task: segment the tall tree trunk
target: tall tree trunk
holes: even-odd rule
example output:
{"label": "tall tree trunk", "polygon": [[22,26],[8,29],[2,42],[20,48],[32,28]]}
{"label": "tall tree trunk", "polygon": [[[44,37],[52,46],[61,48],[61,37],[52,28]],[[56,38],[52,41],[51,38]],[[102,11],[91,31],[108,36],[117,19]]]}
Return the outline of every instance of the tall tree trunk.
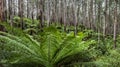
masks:
{"label": "tall tree trunk", "polygon": [[29,4],[30,0],[27,0],[27,18],[29,18],[30,10],[29,12],[30,8],[29,10]]}
{"label": "tall tree trunk", "polygon": [[9,5],[9,17],[10,21],[9,21],[11,26],[13,26],[13,0],[8,1],[10,2]]}
{"label": "tall tree trunk", "polygon": [[3,0],[0,0],[0,21],[3,21]]}
{"label": "tall tree trunk", "polygon": [[12,11],[12,0],[8,0],[8,18],[10,21],[9,20],[11,27],[12,25],[11,19]]}
{"label": "tall tree trunk", "polygon": [[24,4],[23,0],[18,0],[19,2],[18,1],[19,8],[19,12],[18,16],[20,17],[20,25],[21,29],[24,29],[23,18],[23,2]]}
{"label": "tall tree trunk", "polygon": [[40,23],[39,21],[40,27],[38,28],[42,29],[44,25],[44,13],[43,15],[44,11],[44,2],[46,1],[43,0],[38,1],[40,2],[39,7],[40,10],[39,11],[40,15],[39,16]]}
{"label": "tall tree trunk", "polygon": [[[83,16],[82,15],[83,20],[82,18],[82,24],[83,26],[87,25],[86,22],[87,17],[86,19],[87,9],[87,2],[83,0],[82,4],[83,2],[82,8],[83,12],[82,10]],[[84,30],[86,28],[85,26]]]}
{"label": "tall tree trunk", "polygon": [[66,31],[66,7],[65,3],[66,5],[66,0],[64,1],[65,0],[62,1],[63,5],[63,16],[64,28],[65,33]]}
{"label": "tall tree trunk", "polygon": [[113,36],[114,44],[114,48],[116,48],[116,39],[117,31],[116,33],[117,25],[117,2],[118,1],[114,0],[115,4],[114,15],[114,31]]}
{"label": "tall tree trunk", "polygon": [[32,23],[34,23],[34,1],[32,4]]}
{"label": "tall tree trunk", "polygon": [[76,6],[77,8],[75,1],[73,1],[74,5],[73,3],[73,15],[74,27],[74,34],[76,37],[77,33],[77,11]]}
{"label": "tall tree trunk", "polygon": [[107,16],[107,12],[108,6],[107,7],[108,1],[109,0],[105,0],[105,12],[104,10],[105,19],[103,25],[103,36],[107,35],[106,34],[106,26],[108,18]]}
{"label": "tall tree trunk", "polygon": [[94,29],[92,28],[93,22],[93,3],[94,5],[93,0],[91,0],[90,3],[90,13],[89,11],[90,14],[89,19],[90,17],[89,21],[90,19],[89,23],[90,21],[90,29]]}
{"label": "tall tree trunk", "polygon": [[[98,32],[99,33],[100,33],[100,29],[101,25],[100,27],[101,21],[101,2],[99,0],[98,7],[98,17],[97,26]],[[100,43],[100,35],[98,34],[98,44]]]}
{"label": "tall tree trunk", "polygon": [[7,23],[7,11],[6,0],[3,0],[3,21],[6,21]]}
{"label": "tall tree trunk", "polygon": [[37,0],[36,3],[36,17],[38,20],[39,12],[39,1]]}
{"label": "tall tree trunk", "polygon": [[[0,24],[3,20],[3,0],[0,0]],[[0,31],[3,31],[3,26],[0,25]]]}

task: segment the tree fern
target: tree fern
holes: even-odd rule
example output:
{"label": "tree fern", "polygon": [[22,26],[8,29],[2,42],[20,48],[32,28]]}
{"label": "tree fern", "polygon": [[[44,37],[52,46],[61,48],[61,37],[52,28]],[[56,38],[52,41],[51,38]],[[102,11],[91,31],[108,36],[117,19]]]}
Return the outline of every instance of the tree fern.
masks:
{"label": "tree fern", "polygon": [[[24,35],[23,37],[15,36],[4,32],[0,32],[0,44],[2,44],[4,45],[1,50],[0,52],[1,52],[0,54],[4,56],[4,59],[3,57],[1,63],[9,63],[13,64],[18,63],[28,63],[32,62],[42,65],[46,67],[62,66],[62,64],[60,66],[60,63],[66,63],[68,60],[67,61],[64,59],[68,58],[66,59],[72,59],[71,56],[74,56],[81,53],[83,51],[88,49],[90,44],[92,44],[96,42],[93,40],[85,41],[81,40],[85,37],[84,33],[79,33],[78,36],[74,37],[74,34],[72,33],[63,36],[63,34],[56,30],[54,30],[54,34],[52,29],[51,31],[46,29],[47,30],[43,33],[45,34],[39,37],[43,39],[44,40],[36,40],[34,37],[23,33]],[[7,53],[7,55],[3,54],[2,51],[8,52]],[[74,63],[73,61],[72,63]]]}

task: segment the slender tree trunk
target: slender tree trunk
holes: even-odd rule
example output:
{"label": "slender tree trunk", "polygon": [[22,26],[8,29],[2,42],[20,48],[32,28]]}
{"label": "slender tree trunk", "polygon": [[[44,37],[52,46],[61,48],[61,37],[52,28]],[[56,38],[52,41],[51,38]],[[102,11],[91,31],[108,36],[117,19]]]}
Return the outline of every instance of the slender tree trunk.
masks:
{"label": "slender tree trunk", "polygon": [[77,33],[77,11],[75,1],[73,1],[74,5],[73,3],[73,12],[74,16],[73,14],[74,26],[74,34],[76,37]]}
{"label": "slender tree trunk", "polygon": [[103,36],[107,35],[106,34],[106,25],[108,18],[107,17],[107,13],[108,5],[107,7],[108,0],[105,0],[105,12],[104,10],[105,19],[103,25]]}
{"label": "slender tree trunk", "polygon": [[31,1],[27,0],[27,18],[29,18],[30,11],[29,10],[29,2]]}
{"label": "slender tree trunk", "polygon": [[34,23],[34,1],[32,4],[32,23]]}
{"label": "slender tree trunk", "polygon": [[[0,24],[3,20],[3,0],[0,0]],[[0,31],[1,31],[5,30],[2,28],[4,27],[0,25]]]}
{"label": "slender tree trunk", "polygon": [[39,2],[38,0],[36,2],[36,17],[38,20],[39,12],[39,4],[38,6]]}
{"label": "slender tree trunk", "polygon": [[117,30],[116,32],[117,26],[117,4],[116,0],[114,0],[115,4],[114,15],[114,31],[113,36],[114,44],[114,48],[116,48],[116,42]]}
{"label": "slender tree trunk", "polygon": [[[82,14],[83,12],[82,19],[83,17],[82,21],[82,25],[85,26],[86,24],[86,20],[87,8],[87,2],[83,0],[82,4],[83,2],[82,9]],[[86,28],[87,27],[83,28],[82,30]]]}
{"label": "slender tree trunk", "polygon": [[3,0],[0,0],[0,21],[3,21]]}
{"label": "slender tree trunk", "polygon": [[10,0],[9,13],[10,25],[13,26],[13,0]]}
{"label": "slender tree trunk", "polygon": [[3,21],[6,21],[7,23],[7,11],[6,0],[3,0]]}
{"label": "slender tree trunk", "polygon": [[93,0],[91,0],[90,3],[90,29],[94,29],[92,28],[93,26],[93,3],[94,5]]}
{"label": "slender tree trunk", "polygon": [[39,0],[39,12],[38,10],[39,14],[38,19],[40,20],[39,25],[39,27],[41,30],[44,26],[44,6],[45,0]]}
{"label": "slender tree trunk", "polygon": [[11,8],[11,0],[8,0],[8,19],[10,20]]}
{"label": "slender tree trunk", "polygon": [[96,4],[96,0],[94,0],[94,16],[95,14],[94,19],[94,29],[93,30],[97,31],[97,24],[96,26],[97,19],[96,21],[97,17],[97,11],[95,10],[97,10],[96,6],[97,8]]}
{"label": "slender tree trunk", "polygon": [[[98,32],[99,34],[100,33],[100,29],[101,25],[100,27],[101,21],[101,14],[100,16],[101,12],[101,2],[99,2],[98,7],[98,20],[97,24]],[[100,41],[100,35],[98,34],[98,44]]]}
{"label": "slender tree trunk", "polygon": [[24,29],[23,18],[23,2],[24,4],[23,0],[18,0],[19,2],[18,1],[19,8],[19,12],[18,16],[20,17],[20,25],[21,29]]}
{"label": "slender tree trunk", "polygon": [[13,19],[12,21],[13,17],[13,10],[12,12],[13,8],[13,6],[12,8],[13,4],[12,1],[14,0],[8,0],[8,17],[9,21],[8,21],[12,27],[13,25]]}
{"label": "slender tree trunk", "polygon": [[66,7],[65,3],[66,5],[66,0],[64,1],[65,0],[62,1],[63,5],[63,16],[64,28],[65,33],[66,31]]}

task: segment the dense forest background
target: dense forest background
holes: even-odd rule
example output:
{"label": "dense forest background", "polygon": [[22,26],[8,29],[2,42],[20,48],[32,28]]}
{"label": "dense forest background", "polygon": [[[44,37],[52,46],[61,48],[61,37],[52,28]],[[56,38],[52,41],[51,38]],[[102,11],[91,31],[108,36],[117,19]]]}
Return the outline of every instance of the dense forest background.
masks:
{"label": "dense forest background", "polygon": [[[120,16],[119,13],[120,8],[120,4],[119,0],[91,0],[87,1],[81,0],[1,0],[1,9],[0,13],[1,17],[1,20],[9,22],[12,26],[13,24],[13,18],[17,16],[20,16],[18,17],[23,18],[37,19],[41,20],[41,25],[43,26],[45,23],[46,22],[48,26],[52,23],[56,23],[56,24],[60,23],[64,24],[65,27],[72,25],[76,26],[81,25],[85,26],[86,28],[93,29],[96,31],[98,31],[104,34],[104,35],[109,34],[113,34],[114,30],[113,28],[115,27],[117,28],[116,30],[118,34],[119,32],[119,20],[118,20]],[[21,23],[24,21],[21,18]]]}
{"label": "dense forest background", "polygon": [[[67,67],[65,66],[72,67],[77,67],[81,66],[82,67],[86,66],[89,67],[89,65],[92,67],[104,67],[114,65],[111,67],[119,67],[120,63],[119,61],[120,57],[119,50],[120,44],[119,40],[120,40],[120,8],[120,1],[118,0],[0,0],[0,53],[0,60],[2,60],[0,65],[3,66],[7,67],[12,66],[12,67],[19,66],[19,64],[23,64],[23,66],[21,67],[28,65],[32,65],[35,67]],[[81,46],[75,45],[79,43],[80,44],[84,44],[84,46],[79,45]],[[30,59],[25,61],[25,57],[26,58]],[[21,44],[23,46],[17,46]],[[68,43],[69,47],[65,45],[67,45]],[[42,46],[38,46],[41,45],[42,43]],[[30,57],[27,56],[30,55]],[[9,46],[12,45],[14,46]],[[37,48],[40,47],[42,48]],[[86,50],[81,50],[84,49]],[[21,56],[23,55],[24,57]]]}

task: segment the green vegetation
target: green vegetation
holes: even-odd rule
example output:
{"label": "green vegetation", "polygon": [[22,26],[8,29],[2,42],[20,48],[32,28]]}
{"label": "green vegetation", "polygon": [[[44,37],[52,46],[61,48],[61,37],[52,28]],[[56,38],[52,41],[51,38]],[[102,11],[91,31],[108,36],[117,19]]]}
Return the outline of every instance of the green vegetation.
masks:
{"label": "green vegetation", "polygon": [[[4,49],[1,49],[1,56],[3,56],[1,63],[8,63],[12,64],[21,63],[27,63],[31,62],[36,63],[43,66],[48,67],[58,66],[65,65],[65,63],[68,63],[68,66],[71,63],[75,63],[75,60],[77,60],[82,57],[78,55],[82,55],[81,53],[89,48],[90,45],[95,43],[95,41],[93,40],[87,40],[85,41],[82,39],[86,37],[85,33],[79,32],[77,36],[74,36],[74,33],[64,34],[66,33],[61,33],[55,28],[51,26],[52,27],[45,28],[43,32],[38,35],[34,35],[32,36],[23,32],[20,30],[16,28],[11,32],[16,33],[18,31],[20,32],[19,35],[12,35],[8,33],[3,32],[0,32],[0,41],[2,45],[1,47]],[[74,58],[75,56],[79,56],[75,59]],[[8,32],[11,30],[9,28],[9,30]],[[84,57],[83,59],[85,59]],[[4,54],[5,53],[7,54]],[[71,61],[72,60],[74,61]],[[82,60],[81,61],[82,63]]]}
{"label": "green vegetation", "polygon": [[[96,33],[92,30],[84,30],[78,31],[77,35],[75,36],[73,31],[69,31],[68,33],[62,31],[62,28],[54,27],[56,26],[44,27],[42,30],[44,31],[39,31],[36,23],[36,27],[32,27],[36,30],[36,33],[32,34],[28,32],[26,32],[26,29],[32,29],[29,27],[28,27],[23,30],[20,29],[18,25],[18,27],[14,26],[11,27],[9,24],[4,22],[0,24],[4,26],[6,32],[0,32],[0,59],[1,59],[0,63],[6,67],[27,67],[25,66],[34,67],[75,67],[109,67],[107,66],[114,67],[118,67],[120,64],[119,60],[120,58],[119,40],[120,38],[118,36],[117,41],[118,39],[117,43],[118,45],[116,49],[113,49],[112,43],[113,45],[112,37],[109,35],[104,38],[102,34],[98,33]],[[98,42],[98,35],[100,36],[100,40]],[[28,26],[27,21],[25,24]],[[71,28],[68,29],[72,29],[72,26]]]}
{"label": "green vegetation", "polygon": [[0,0],[0,67],[120,67],[120,19],[119,21],[120,15],[120,0]]}

